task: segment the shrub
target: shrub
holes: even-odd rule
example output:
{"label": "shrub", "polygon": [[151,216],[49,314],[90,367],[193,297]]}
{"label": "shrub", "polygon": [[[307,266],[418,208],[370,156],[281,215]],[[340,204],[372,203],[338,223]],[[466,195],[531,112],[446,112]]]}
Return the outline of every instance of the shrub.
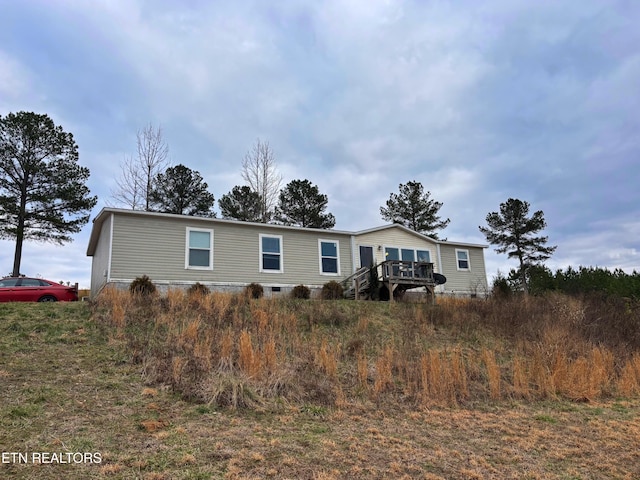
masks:
{"label": "shrub", "polygon": [[335,281],[331,281],[324,284],[322,288],[322,299],[327,300],[331,300],[342,299],[344,296],[344,292],[343,288],[341,284]]}
{"label": "shrub", "polygon": [[205,285],[201,284],[197,281],[196,283],[190,286],[187,290],[187,294],[190,296],[196,294],[207,295],[210,293],[210,289]]}
{"label": "shrub", "polygon": [[262,298],[264,294],[264,290],[261,284],[257,283],[254,282],[246,286],[245,289],[246,294],[251,298],[256,299]]}
{"label": "shrub", "polygon": [[291,293],[292,298],[301,299],[309,299],[310,297],[310,289],[304,285],[298,285],[293,288],[293,289]]}
{"label": "shrub", "polygon": [[493,282],[492,289],[492,293],[495,297],[503,299],[511,297],[512,291],[507,278],[505,278],[499,271]]}
{"label": "shrub", "polygon": [[129,286],[129,290],[132,294],[136,294],[144,296],[148,296],[156,292],[156,288],[152,281],[147,275],[143,275],[142,277],[138,277],[134,279]]}
{"label": "shrub", "polygon": [[378,274],[378,269],[377,265],[371,265],[369,272],[369,286],[367,290],[368,297],[372,300],[376,301],[380,299],[380,284]]}

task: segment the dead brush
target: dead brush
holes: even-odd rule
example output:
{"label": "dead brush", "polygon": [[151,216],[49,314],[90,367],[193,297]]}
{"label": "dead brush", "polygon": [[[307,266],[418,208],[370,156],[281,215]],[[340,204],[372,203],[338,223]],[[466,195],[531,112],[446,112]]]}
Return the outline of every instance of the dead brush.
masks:
{"label": "dead brush", "polygon": [[209,375],[202,380],[197,386],[198,392],[198,397],[207,404],[219,407],[229,407],[233,409],[246,408],[254,408],[260,404],[259,395],[255,392],[250,379],[240,372],[234,371],[224,371]]}
{"label": "dead brush", "polygon": [[256,350],[254,349],[252,339],[250,333],[245,330],[243,330],[240,335],[239,340],[239,358],[238,363],[240,370],[250,378],[254,378],[260,375],[262,368],[262,364],[260,356]]}
{"label": "dead brush", "polygon": [[[467,384],[466,375],[464,379],[460,378],[456,381],[452,366],[454,362],[448,360],[445,352],[432,349],[422,354],[420,358],[419,367],[419,390],[418,394],[419,402],[423,405],[439,404],[440,405],[453,405],[457,403],[457,398],[462,396]],[[462,375],[463,367],[459,367],[458,376]],[[455,360],[456,363],[461,360]]]}
{"label": "dead brush", "polygon": [[179,289],[172,288],[167,290],[166,296],[169,312],[174,313],[181,311],[183,309],[185,302],[185,294],[183,290]]}
{"label": "dead brush", "polygon": [[530,365],[529,377],[536,397],[542,399],[555,396],[556,390],[552,375],[550,374],[551,368],[542,347],[540,346],[532,350],[532,359]]}
{"label": "dead brush", "polygon": [[636,353],[631,358],[627,360],[624,366],[616,383],[616,388],[619,394],[629,398],[640,394],[640,353]]}
{"label": "dead brush", "polygon": [[186,396],[222,405],[241,406],[262,404],[281,395],[293,402],[318,402],[326,406],[348,398],[385,399],[422,405],[450,405],[480,399],[540,399],[560,397],[576,401],[594,400],[613,395],[640,395],[640,354],[629,350],[629,344],[592,342],[584,327],[591,314],[580,300],[571,299],[565,306],[561,297],[495,301],[438,298],[438,305],[378,304],[371,302],[297,302],[288,298],[250,299],[243,295],[214,292],[202,298],[195,310],[184,293],[170,291],[156,302],[139,302],[127,292],[105,289],[93,307],[98,319],[122,332],[133,361],[142,363],[149,380],[171,384]]}
{"label": "dead brush", "polygon": [[218,363],[216,371],[221,372],[227,372],[232,370],[234,365],[233,357],[235,340],[232,332],[228,328],[222,335],[219,341],[218,358]]}
{"label": "dead brush", "polygon": [[613,372],[613,358],[610,352],[600,348],[594,347],[588,356],[578,358],[567,366],[567,375],[566,382],[558,386],[561,393],[566,397],[575,401],[592,401],[608,394]]}
{"label": "dead brush", "polygon": [[368,330],[369,330],[370,322],[369,318],[365,317],[360,317],[359,316],[358,321],[356,328],[356,333],[359,335],[363,335],[367,334]]}
{"label": "dead brush", "polygon": [[265,370],[268,375],[272,374],[276,372],[278,365],[278,360],[276,346],[276,342],[274,338],[270,336],[264,343],[262,354],[263,359],[262,362]]}
{"label": "dead brush", "polygon": [[121,290],[113,286],[108,286],[101,292],[96,301],[97,305],[97,308],[106,310],[109,314],[107,318],[110,324],[120,329],[126,326],[126,315],[131,303],[131,296],[127,291]]}
{"label": "dead brush", "polygon": [[362,352],[360,352],[357,357],[356,362],[358,386],[366,391],[368,390],[369,386],[369,368],[367,356]]}
{"label": "dead brush", "polygon": [[252,322],[255,326],[256,333],[258,337],[266,335],[269,325],[269,314],[257,305],[251,305],[251,312]]}
{"label": "dead brush", "polygon": [[315,361],[316,363],[326,375],[335,380],[337,373],[338,365],[338,361],[336,353],[333,349],[329,347],[326,341],[323,341],[321,345],[317,350],[315,354]]}
{"label": "dead brush", "polygon": [[229,312],[233,298],[232,299],[232,294],[220,292],[213,292],[205,297],[204,304],[207,316],[213,321],[209,322],[213,325],[223,325],[227,323]]}
{"label": "dead brush", "polygon": [[213,351],[213,340],[211,332],[204,332],[196,338],[193,349],[193,354],[194,360],[199,370],[206,372],[211,371],[214,362]]}
{"label": "dead brush", "polygon": [[513,359],[512,376],[512,390],[513,394],[516,398],[527,399],[531,398],[531,394],[529,382],[530,382],[528,370],[526,363],[526,360],[518,355],[515,355]]}
{"label": "dead brush", "polygon": [[188,362],[188,360],[181,356],[173,356],[171,363],[171,381],[172,385],[180,387],[182,383],[183,379],[183,374]]}
{"label": "dead brush", "polygon": [[122,329],[125,326],[126,320],[125,314],[126,308],[123,304],[118,302],[113,304],[112,309],[112,313],[111,317],[113,325],[118,329]]}
{"label": "dead brush", "polygon": [[468,380],[468,375],[463,352],[461,348],[456,348],[452,351],[450,359],[451,370],[451,380],[453,384],[453,389],[457,398],[466,399],[469,397]]}
{"label": "dead brush", "polygon": [[393,367],[394,349],[389,345],[387,345],[382,354],[378,358],[375,365],[375,377],[373,389],[373,392],[376,396],[390,389],[394,385],[392,367]]}
{"label": "dead brush", "polygon": [[490,398],[497,401],[501,396],[501,371],[496,360],[494,351],[487,349],[483,349],[482,354],[482,358],[486,368],[489,390]]}
{"label": "dead brush", "polygon": [[183,328],[179,335],[178,340],[178,344],[184,348],[191,350],[195,345],[198,339],[200,331],[202,324],[201,317],[197,316],[194,320],[191,321],[185,320]]}

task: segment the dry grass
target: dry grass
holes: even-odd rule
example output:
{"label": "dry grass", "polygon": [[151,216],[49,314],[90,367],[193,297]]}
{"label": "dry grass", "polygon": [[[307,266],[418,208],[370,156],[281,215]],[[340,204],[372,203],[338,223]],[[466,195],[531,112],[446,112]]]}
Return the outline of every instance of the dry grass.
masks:
{"label": "dry grass", "polygon": [[[175,291],[153,301],[133,298],[125,291],[106,290],[96,306],[96,316],[114,328],[114,338],[127,338],[134,361],[141,361],[150,381],[167,385],[189,397],[214,405],[264,405],[274,401],[313,402],[332,406],[339,396],[346,401],[401,401],[411,406],[458,405],[461,401],[565,398],[576,402],[637,395],[640,385],[638,345],[620,342],[621,334],[610,326],[607,337],[601,330],[595,339],[584,300],[561,296],[518,299],[506,302],[439,298],[438,305],[382,304],[355,302],[310,302],[280,299],[251,300],[247,296],[218,293],[188,295]],[[615,316],[615,326],[623,325],[627,332],[638,315],[638,306],[624,305],[613,311],[609,303],[596,313]]]}
{"label": "dry grass", "polygon": [[[188,308],[159,298],[156,305],[129,305],[122,327],[111,326],[106,305],[96,305],[90,320],[87,305],[0,305],[0,383],[0,443],[3,451],[99,451],[104,461],[96,465],[0,465],[1,479],[107,478],[111,479],[326,478],[419,478],[632,479],[640,477],[640,402],[637,397],[640,356],[628,346],[594,344],[574,330],[566,338],[582,342],[561,350],[557,334],[547,350],[538,341],[544,336],[521,324],[520,336],[489,326],[475,304],[456,305],[456,309],[468,309],[474,325],[455,324],[465,316],[462,312],[401,305],[308,302],[303,304],[262,300],[246,303],[233,298],[211,302],[208,297]],[[254,356],[261,359],[260,374],[254,378],[240,370],[240,341],[244,331]],[[500,400],[492,400],[487,360],[491,355],[500,372]],[[171,382],[209,403],[192,402],[186,393],[175,395]],[[266,312],[268,323],[251,322],[252,309]],[[178,378],[152,381],[159,372],[173,377],[174,358]],[[595,373],[580,380],[574,377],[592,366]],[[189,387],[183,377],[201,379],[197,386]],[[357,338],[361,345],[350,354],[347,346]],[[129,338],[144,332],[144,341]]]}

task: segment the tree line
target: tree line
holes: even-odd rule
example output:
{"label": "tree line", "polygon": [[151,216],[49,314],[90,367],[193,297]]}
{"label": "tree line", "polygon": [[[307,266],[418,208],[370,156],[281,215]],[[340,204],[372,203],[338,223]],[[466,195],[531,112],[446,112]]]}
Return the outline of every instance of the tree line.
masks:
{"label": "tree line", "polygon": [[[64,244],[88,222],[91,209],[97,204],[97,196],[91,196],[86,183],[89,177],[89,169],[78,164],[78,147],[71,133],[66,132],[45,114],[19,112],[0,116],[0,238],[16,240],[12,275],[19,275],[24,239]],[[268,142],[258,139],[242,160],[242,177],[247,185],[236,185],[217,201],[223,218],[230,219],[324,229],[334,228],[335,216],[327,211],[328,197],[307,179],[293,180],[282,188],[283,177],[278,173],[274,153]],[[169,166],[169,149],[163,137],[161,129],[150,124],[137,133],[137,156],[125,158],[112,197],[115,202],[128,208],[179,214],[215,217],[215,199],[200,173],[182,164]],[[516,199],[510,199],[500,206],[500,211],[487,214],[487,227],[478,227],[490,243],[497,246],[496,251],[519,261],[518,277],[525,292],[528,288],[530,272],[550,256],[557,247],[546,246],[548,237],[535,234],[547,226],[541,210],[529,216],[529,203]],[[419,181],[410,181],[399,185],[398,193],[391,193],[380,213],[384,220],[396,223],[435,239],[451,220],[440,218],[439,211],[443,204],[434,200]]]}
{"label": "tree line", "polygon": [[[295,179],[283,187],[283,177],[278,172],[274,152],[269,143],[258,139],[243,158],[241,175],[246,184],[235,186],[217,201],[222,218],[252,222],[271,223],[312,228],[329,229],[335,227],[335,216],[327,211],[328,196],[320,192],[319,188],[307,179]],[[215,199],[199,172],[181,164],[169,168],[167,159],[168,147],[163,139],[161,128],[150,125],[137,132],[137,158],[127,157],[121,166],[123,170],[111,197],[119,204],[128,208],[177,214],[210,217],[216,217]],[[425,192],[421,182],[410,181],[399,185],[399,194],[392,193],[385,206],[379,209],[384,220],[402,224],[414,230],[437,239],[437,231],[446,227],[451,220],[439,218],[438,212],[443,204],[430,199],[430,192]]]}
{"label": "tree line", "polygon": [[[536,265],[529,268],[526,273],[527,288],[531,294],[538,295],[548,292],[559,292],[571,295],[586,294],[594,293],[609,296],[621,297],[640,300],[640,273],[634,270],[631,274],[618,268],[611,270],[602,267],[582,266],[575,268],[571,266],[553,271],[544,265]],[[493,293],[502,297],[509,296],[517,292],[523,291],[521,276],[516,269],[512,269],[507,276],[498,272],[493,282]]]}
{"label": "tree line", "polygon": [[[304,227],[330,229],[335,225],[335,216],[326,212],[328,197],[320,192],[318,187],[307,180],[293,180],[282,189],[282,176],[278,173],[273,151],[268,143],[258,139],[253,147],[243,158],[241,174],[247,185],[237,185],[217,201],[223,218],[251,222],[274,223]],[[150,125],[137,133],[138,154],[136,158],[126,158],[122,165],[121,175],[117,182],[117,189],[112,192],[112,197],[119,205],[134,209],[192,216],[216,217],[215,198],[200,173],[182,164],[168,166],[168,147],[163,139],[161,128]]]}

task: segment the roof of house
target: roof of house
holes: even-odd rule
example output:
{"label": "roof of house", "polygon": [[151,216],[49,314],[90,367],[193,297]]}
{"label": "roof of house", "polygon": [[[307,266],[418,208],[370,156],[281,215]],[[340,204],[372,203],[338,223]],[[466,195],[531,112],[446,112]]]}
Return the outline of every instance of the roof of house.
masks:
{"label": "roof of house", "polygon": [[448,245],[465,246],[481,248],[488,248],[490,245],[482,244],[448,241],[449,240],[436,240],[428,236],[413,230],[400,224],[389,224],[381,226],[350,233],[353,235],[361,235],[385,230],[393,228],[396,229],[400,229],[408,233],[416,236],[424,240],[426,240],[435,244]]}
{"label": "roof of house", "polygon": [[400,224],[390,224],[359,231],[331,230],[322,230],[315,228],[271,224],[205,217],[191,217],[184,215],[115,208],[111,207],[104,207],[93,220],[93,225],[87,250],[87,256],[93,256],[96,248],[100,233],[102,223],[112,214],[132,215],[137,216],[171,218],[177,219],[194,218],[200,221],[206,221],[221,224],[229,224],[253,226],[257,226],[264,228],[286,230],[307,231],[315,233],[321,231],[339,235],[356,236],[391,229],[399,229],[435,244],[440,244],[462,246],[467,246],[481,248],[488,248],[488,245],[437,240],[412,230]]}

